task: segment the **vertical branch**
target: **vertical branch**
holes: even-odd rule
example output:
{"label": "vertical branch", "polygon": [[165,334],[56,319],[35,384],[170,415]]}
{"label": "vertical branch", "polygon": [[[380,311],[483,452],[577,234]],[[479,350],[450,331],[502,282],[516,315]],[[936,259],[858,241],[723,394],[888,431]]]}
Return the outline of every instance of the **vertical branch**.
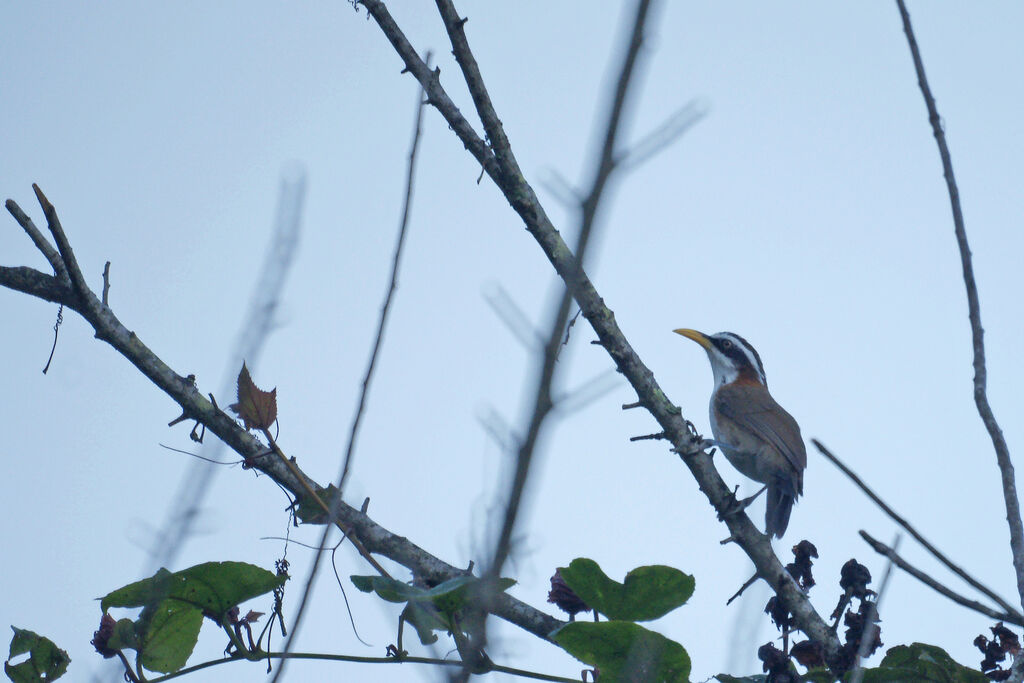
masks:
{"label": "vertical branch", "polygon": [[[364,377],[356,410],[351,426],[344,459],[337,483],[337,490],[329,502],[327,519],[335,518],[342,501],[342,492],[350,471],[359,429],[366,405],[369,391],[381,347],[394,293],[397,288],[397,279],[407,232],[414,186],[415,166],[421,133],[423,112],[426,103],[423,91],[417,90],[417,105],[413,136],[410,146],[403,208],[392,263],[389,285],[382,305],[373,347]],[[286,644],[284,652],[289,653],[297,635],[309,601],[329,534],[334,526],[326,523],[304,587],[302,596],[289,639]],[[272,681],[276,683],[283,675],[287,659],[283,659]],[[430,56],[428,52],[425,62],[429,64]]]}
{"label": "vertical branch", "polygon": [[[552,388],[558,358],[577,287],[583,274],[584,261],[607,184],[618,168],[616,157],[621,126],[644,37],[645,28],[651,4],[651,0],[637,0],[630,38],[610,102],[600,153],[589,192],[580,204],[580,228],[573,256],[573,263],[558,305],[552,317],[539,363],[532,412],[525,435],[518,448],[513,476],[509,486],[501,528],[484,575],[485,587],[480,597],[480,613],[485,616],[490,610],[496,594],[494,585],[511,553],[512,543],[539,438],[553,407]],[[455,54],[503,175],[522,177],[463,30],[466,20],[459,17],[451,0],[435,0]],[[460,675],[465,679],[481,662],[486,641],[486,621],[482,620],[475,652],[461,652],[466,664]]]}
{"label": "vertical branch", "polygon": [[[280,183],[272,237],[266,248],[263,262],[259,270],[260,278],[252,292],[246,315],[227,363],[227,372],[220,386],[220,395],[232,395],[239,368],[244,360],[254,369],[272,331],[282,292],[294,261],[301,231],[306,182],[303,170],[292,177],[285,173]],[[220,469],[198,459],[179,481],[177,494],[157,535],[158,545],[152,549],[148,564],[148,573],[173,565],[192,531],[205,499],[212,487]],[[227,444],[218,439],[204,444],[202,452],[208,460],[219,461]],[[103,300],[106,305],[108,279],[105,270]]]}
{"label": "vertical branch", "polygon": [[992,440],[1000,473],[1010,534],[1010,541],[1019,594],[1024,607],[1024,527],[1022,523],[1013,467],[1005,439],[988,401],[986,386],[987,376],[979,299],[973,271],[972,261],[951,160],[940,117],[926,78],[923,64],[904,0],[896,0],[913,60],[919,84],[928,112],[929,120],[938,146],[949,195],[967,295],[973,347],[974,396],[979,414]]}
{"label": "vertical branch", "polygon": [[[638,0],[630,40],[611,101],[599,160],[590,191],[581,203],[580,229],[575,250],[575,264],[550,327],[538,380],[534,409],[526,435],[517,455],[516,469],[511,487],[503,524],[489,570],[493,577],[497,577],[507,559],[521,501],[537,440],[543,423],[552,407],[551,389],[555,368],[576,287],[583,270],[583,264],[600,205],[607,183],[616,170],[617,141],[632,79],[643,42],[646,22],[651,4],[650,0]],[[472,87],[474,80],[467,72],[467,83]],[[460,51],[458,42],[453,38],[457,56]],[[439,7],[451,4],[443,0],[438,0]],[[457,32],[462,35],[462,23],[457,23]],[[485,112],[481,111],[482,118],[486,119]]]}

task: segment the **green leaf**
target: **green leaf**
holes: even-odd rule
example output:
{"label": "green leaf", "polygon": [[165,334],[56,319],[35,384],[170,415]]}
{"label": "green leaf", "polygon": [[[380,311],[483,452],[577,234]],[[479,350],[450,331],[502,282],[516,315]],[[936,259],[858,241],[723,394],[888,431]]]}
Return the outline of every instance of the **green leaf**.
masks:
{"label": "green leaf", "polygon": [[[386,601],[397,603],[408,602],[402,613],[401,617],[415,628],[421,642],[427,646],[437,641],[434,630],[453,631],[453,615],[474,598],[473,592],[479,589],[483,583],[481,579],[471,576],[458,576],[429,589],[418,587],[387,577],[377,576],[354,575],[349,578],[361,592],[373,592]],[[503,592],[516,583],[513,579],[501,578],[497,580],[497,590]]]}
{"label": "green leaf", "polygon": [[[390,602],[430,602],[442,613],[451,614],[462,608],[472,596],[471,591],[477,589],[482,582],[480,578],[469,576],[461,576],[445,581],[430,589],[414,586],[388,577],[352,575],[350,578],[355,586],[363,592],[374,592],[383,599]],[[497,582],[497,588],[501,593],[516,583],[513,579],[501,578]]]}
{"label": "green leaf", "polygon": [[721,683],[766,683],[768,677],[764,674],[754,675],[751,676],[737,677],[725,674],[718,674],[713,677]]}
{"label": "green leaf", "polygon": [[136,630],[136,624],[132,619],[125,618],[116,621],[111,637],[107,640],[107,648],[112,650],[139,649],[140,644]]}
{"label": "green leaf", "polygon": [[620,621],[600,622],[571,622],[552,632],[551,637],[558,645],[584,663],[600,668],[601,683],[614,683],[618,681],[687,682],[691,667],[690,659],[685,649],[679,644],[632,622]]}
{"label": "green leaf", "polygon": [[389,602],[400,603],[424,598],[427,589],[414,586],[392,578],[374,575],[368,576],[353,575],[350,578],[355,586],[362,592],[374,592],[380,597]]}
{"label": "green leaf", "polygon": [[695,578],[674,568],[661,565],[639,567],[629,572],[623,584],[610,579],[593,559],[577,558],[566,568],[558,568],[566,584],[587,604],[612,620],[641,621],[656,619],[684,604],[694,594]]}
{"label": "green leaf", "polygon": [[880,665],[876,668],[865,669],[863,683],[890,683],[894,681],[923,681],[939,683],[986,683],[990,680],[982,673],[957,663],[941,648],[920,643],[914,643],[908,646],[896,646],[888,650]]}
{"label": "green leaf", "polygon": [[[55,680],[65,673],[71,660],[67,653],[58,647],[50,640],[33,632],[11,626],[14,634],[11,640],[8,660],[4,665],[5,674],[16,683],[24,683]],[[26,653],[30,654],[27,660],[11,665],[9,660]]]}
{"label": "green leaf", "polygon": [[[441,583],[426,592],[426,596],[440,612],[450,615],[461,609],[469,602],[475,598],[475,592],[482,588],[484,582],[479,578],[467,576],[459,576]],[[511,578],[499,578],[496,582],[495,590],[500,593],[505,591],[517,582]]]}
{"label": "green leaf", "polygon": [[810,669],[803,675],[801,680],[807,683],[833,683],[837,679],[831,672],[824,668],[818,667],[819,668]]}
{"label": "green leaf", "polygon": [[440,616],[436,609],[431,605],[410,601],[402,611],[401,618],[414,627],[422,644],[427,645],[433,644],[438,640],[438,636],[434,633],[435,629],[447,631],[451,627]]}
{"label": "green leaf", "polygon": [[141,646],[138,650],[141,664],[148,670],[163,673],[172,673],[183,667],[194,649],[202,623],[203,613],[201,609],[193,605],[173,598],[169,598],[150,608],[146,608],[137,625],[137,631]]}
{"label": "green leaf", "polygon": [[229,609],[257,596],[270,592],[284,583],[288,577],[280,576],[254,565],[241,562],[207,562],[173,573],[161,568],[152,577],[130,584],[110,593],[101,600],[101,608],[105,612],[112,607],[145,607],[161,603],[164,599],[171,598],[193,606],[220,622]]}
{"label": "green leaf", "polygon": [[[309,524],[325,524],[328,519],[323,509],[318,502],[307,495],[302,495],[296,510],[296,515],[302,523]],[[334,484],[330,484],[325,488],[320,488],[316,491],[317,497],[329,507],[333,498],[339,493],[337,488]]]}
{"label": "green leaf", "polygon": [[148,670],[163,673],[172,673],[182,668],[194,650],[204,615],[223,623],[226,612],[241,603],[274,590],[287,580],[288,576],[280,576],[251,564],[239,562],[207,562],[174,573],[162,568],[151,577],[120,588],[101,599],[101,607],[105,613],[111,608],[144,608],[137,620],[122,619],[118,621],[107,645],[112,649],[133,649],[138,652],[141,664]]}

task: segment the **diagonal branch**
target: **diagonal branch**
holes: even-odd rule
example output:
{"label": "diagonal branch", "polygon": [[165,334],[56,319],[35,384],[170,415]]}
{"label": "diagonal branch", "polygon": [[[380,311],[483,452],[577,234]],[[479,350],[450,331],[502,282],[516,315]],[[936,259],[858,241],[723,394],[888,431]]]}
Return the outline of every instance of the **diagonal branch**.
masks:
{"label": "diagonal branch", "polygon": [[939,151],[950,200],[969,308],[969,317],[972,333],[974,380],[974,397],[978,412],[992,441],[1000,473],[1010,535],[1010,542],[1019,595],[1024,608],[1024,531],[1015,481],[1014,469],[1004,436],[989,404],[986,388],[987,375],[979,299],[957,186],[940,116],[929,87],[908,12],[903,0],[896,0],[912,56],[920,88],[928,111],[929,119]]}
{"label": "diagonal branch", "polygon": [[[37,185],[33,183],[33,189],[46,218],[48,227],[53,237],[61,259],[64,269],[55,269],[58,275],[67,277],[75,290],[83,295],[89,290],[76,258],[61,225],[55,209]],[[48,259],[52,258],[52,251],[42,250]],[[32,241],[36,242],[35,236]]]}
{"label": "diagonal branch", "polygon": [[514,169],[519,173],[519,169],[501,122],[494,108],[475,59],[469,47],[464,28],[467,19],[459,17],[451,0],[436,0],[437,6],[445,25],[457,61],[462,71],[478,114],[479,115],[492,150],[501,169]]}
{"label": "diagonal branch", "polygon": [[[176,373],[119,320],[109,307],[96,312],[82,301],[90,297],[98,303],[93,291],[75,292],[70,286],[57,283],[55,278],[32,269],[23,268],[0,268],[0,285],[50,301],[61,303],[78,312],[91,324],[97,337],[110,345],[180,406],[186,416],[203,424],[255,469],[267,475],[301,501],[307,486],[325,500],[328,491],[296,467],[294,472],[230,416],[201,394],[194,380]],[[339,500],[333,521],[359,539],[368,551],[388,558],[430,583],[435,584],[467,573],[465,569],[455,567],[432,555],[406,538],[380,526],[369,516]],[[494,614],[545,640],[550,632],[565,623],[503,593],[495,600]],[[15,203],[8,199],[8,207]]]}
{"label": "diagonal branch", "polygon": [[403,73],[408,72],[413,75],[427,94],[428,102],[438,110],[469,151],[492,178],[496,175],[498,167],[492,152],[484,140],[479,137],[471,125],[463,116],[440,84],[440,69],[431,70],[429,66],[418,54],[380,0],[357,0],[358,4],[362,4],[380,26],[405,65]]}
{"label": "diagonal branch", "polygon": [[893,548],[886,545],[875,539],[862,529],[859,534],[876,552],[888,558],[894,564],[929,587],[950,599],[956,603],[994,619],[1014,624],[1020,626],[1024,626],[1024,621],[1019,614],[1011,611],[1000,612],[974,600],[968,598],[954,591],[904,560]]}
{"label": "diagonal branch", "polygon": [[[547,216],[533,189],[521,173],[509,173],[507,168],[498,169],[496,162],[484,165],[484,169],[495,182],[562,279],[573,284],[574,298],[616,366],[638,394],[639,401],[654,417],[716,511],[723,515],[731,536],[753,562],[757,570],[793,614],[797,626],[823,648],[827,662],[838,662],[839,640],[786,571],[771,547],[769,539],[757,529],[745,513],[734,513],[731,492],[715,468],[709,456],[700,450],[701,437],[690,433],[678,407],[671,402],[617,325],[613,312],[605,303],[584,271],[579,270],[577,260]],[[409,44],[381,0],[361,0],[363,4],[404,61],[408,69],[429,92],[444,91],[433,73],[418,67],[422,63]],[[477,157],[479,138],[467,137],[464,120],[446,95],[431,101],[466,147]]]}
{"label": "diagonal branch", "polygon": [[993,600],[1008,613],[1015,615],[1017,620],[1024,622],[1024,616],[1016,609],[994,592],[952,561],[928,541],[912,526],[889,506],[878,496],[851,470],[832,453],[816,439],[810,439],[816,448],[829,460],[835,465],[879,507],[892,519],[903,528],[929,552],[944,565],[970,585]]}

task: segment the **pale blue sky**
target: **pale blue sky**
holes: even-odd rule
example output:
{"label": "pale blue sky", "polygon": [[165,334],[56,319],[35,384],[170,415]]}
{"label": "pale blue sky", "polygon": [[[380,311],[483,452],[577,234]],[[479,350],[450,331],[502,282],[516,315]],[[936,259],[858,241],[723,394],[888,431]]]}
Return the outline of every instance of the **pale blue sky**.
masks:
{"label": "pale blue sky", "polygon": [[[1014,585],[994,455],[973,406],[966,302],[941,168],[894,3],[668,3],[663,10],[630,134],[635,140],[693,97],[710,111],[683,139],[618,184],[590,274],[624,331],[675,403],[705,432],[711,377],[703,352],[670,332],[680,326],[739,332],[759,348],[774,394],[811,436],[826,443],[938,546],[1014,603]],[[416,88],[378,28],[346,3],[117,3],[0,4],[0,191],[41,221],[30,187],[37,181],[54,203],[89,279],[98,288],[104,261],[112,261],[110,305],[129,327],[181,374],[195,373],[204,391],[218,388],[270,232],[281,169],[298,161],[309,177],[302,242],[275,333],[253,375],[260,386],[278,386],[282,446],[322,483],[335,477],[383,292],[399,213]],[[540,250],[436,113],[427,113],[407,257],[349,491],[351,502],[370,495],[373,518],[457,566],[481,557],[507,459],[477,421],[491,407],[518,426],[534,361],[487,306],[483,292],[501,285],[539,324],[555,280]],[[105,669],[88,644],[101,612],[92,599],[143,575],[147,551],[192,460],[158,446],[189,447],[186,425],[167,430],[176,407],[72,314],[66,315],[52,370],[43,377],[56,307],[2,291],[5,454],[4,600],[0,621],[46,633],[71,653],[73,681]],[[755,648],[775,636],[761,612],[763,592],[727,609],[723,603],[749,575],[740,550],[716,543],[727,534],[681,464],[662,444],[630,444],[627,437],[656,429],[648,415],[618,409],[634,395],[624,386],[558,423],[546,437],[514,566],[515,596],[543,609],[550,573],[579,555],[594,557],[614,576],[641,564],[668,563],[697,576],[692,602],[654,625],[689,648],[697,681],[717,672],[756,673]],[[910,11],[951,147],[976,267],[988,348],[990,397],[1013,453],[1020,449],[1022,238],[1021,135],[1024,10],[1019,3],[913,2]],[[467,33],[521,165],[559,227],[571,232],[570,216],[538,183],[553,171],[580,180],[621,34],[621,3],[466,2]],[[819,547],[814,602],[825,615],[835,606],[839,566],[855,556],[880,579],[885,564],[856,537],[859,528],[888,541],[895,527],[814,451],[782,550],[806,537]],[[282,543],[258,539],[285,532],[285,499],[268,480],[236,468],[221,473],[180,566],[218,558],[272,565]],[[974,667],[980,659],[970,642],[990,625],[897,573],[883,609],[884,643],[934,642]],[[393,637],[395,610],[348,590],[366,649],[353,639],[338,590],[325,578],[297,649],[380,655]],[[433,49],[446,87],[468,117],[472,109],[432,3],[394,2],[392,11],[418,50]],[[509,627],[492,654],[502,662],[572,677],[580,667],[560,651]],[[563,364],[565,387],[574,387],[611,366],[584,324]],[[327,674],[386,680],[430,679],[433,671],[299,664],[290,669],[296,681]],[[45,266],[12,218],[0,232],[0,264]],[[233,663],[192,680],[254,680],[262,668]],[[289,616],[294,613],[310,553],[294,546]],[[761,628],[749,643],[733,643],[735,621],[751,620]],[[948,577],[908,539],[904,554],[944,579]],[[200,653],[216,658],[223,644],[211,632],[200,637]],[[368,573],[356,557],[342,553],[341,574]],[[722,461],[728,483],[743,478]],[[293,535],[315,543],[315,527]]]}

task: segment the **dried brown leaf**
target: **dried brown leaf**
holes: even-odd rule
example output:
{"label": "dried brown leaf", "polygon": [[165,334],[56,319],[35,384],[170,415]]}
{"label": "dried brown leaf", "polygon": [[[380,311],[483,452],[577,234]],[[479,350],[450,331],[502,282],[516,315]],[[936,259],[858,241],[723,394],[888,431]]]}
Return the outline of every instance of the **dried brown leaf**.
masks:
{"label": "dried brown leaf", "polygon": [[238,377],[237,384],[237,402],[229,406],[242,420],[246,429],[267,429],[277,420],[276,387],[268,392],[260,389],[255,385],[244,362]]}

